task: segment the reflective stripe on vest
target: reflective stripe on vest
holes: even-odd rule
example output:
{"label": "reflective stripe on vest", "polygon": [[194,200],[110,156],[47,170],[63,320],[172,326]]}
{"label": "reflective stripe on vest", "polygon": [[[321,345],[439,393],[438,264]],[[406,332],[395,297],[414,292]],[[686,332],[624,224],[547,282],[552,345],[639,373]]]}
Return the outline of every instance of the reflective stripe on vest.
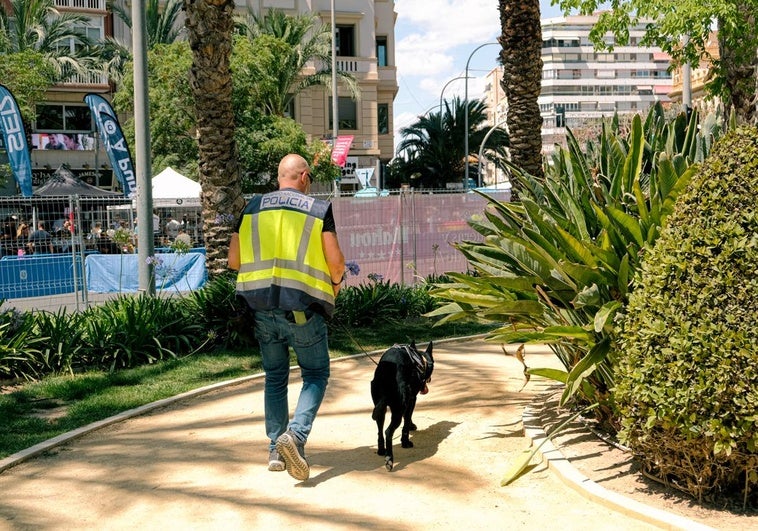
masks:
{"label": "reflective stripe on vest", "polygon": [[319,303],[329,315],[334,308],[334,296],[330,272],[324,256],[321,236],[323,223],[329,204],[304,195],[294,190],[283,190],[253,198],[245,209],[239,231],[241,263],[236,285],[237,291],[247,299],[253,309],[269,309],[273,307],[289,310],[303,310],[313,303]]}

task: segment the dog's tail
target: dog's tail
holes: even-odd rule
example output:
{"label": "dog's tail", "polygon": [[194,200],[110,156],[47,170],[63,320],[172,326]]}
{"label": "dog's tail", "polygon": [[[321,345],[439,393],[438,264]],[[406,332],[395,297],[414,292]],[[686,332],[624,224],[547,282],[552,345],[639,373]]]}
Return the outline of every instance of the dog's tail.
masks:
{"label": "dog's tail", "polygon": [[379,416],[382,412],[386,411],[387,406],[386,399],[383,398],[379,400],[379,401],[375,406],[373,410],[372,417],[372,419],[376,421],[379,417]]}

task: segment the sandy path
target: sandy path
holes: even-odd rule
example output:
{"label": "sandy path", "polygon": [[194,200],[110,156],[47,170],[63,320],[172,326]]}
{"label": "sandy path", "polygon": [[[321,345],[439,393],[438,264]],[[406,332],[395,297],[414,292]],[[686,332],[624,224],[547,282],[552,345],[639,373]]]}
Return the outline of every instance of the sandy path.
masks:
{"label": "sandy path", "polygon": [[[542,465],[510,487],[498,486],[512,456],[527,446],[521,419],[523,408],[546,388],[546,382],[534,379],[522,393],[521,365],[512,357],[505,357],[499,347],[472,340],[435,346],[435,370],[429,394],[420,397],[414,420],[420,429],[411,436],[416,448],[399,449],[399,431],[396,435],[395,471],[387,473],[376,451],[375,423],[369,418],[372,405],[368,388],[375,364],[364,357],[334,361],[329,389],[306,450],[312,466],[311,479],[300,484],[285,474],[266,471],[267,447],[262,418],[262,378],[235,384],[108,427],[79,438],[0,474],[0,529],[161,529],[364,529],[400,530],[421,529],[608,529],[645,530],[653,527],[589,501],[565,485]],[[551,353],[528,350],[532,367],[555,364]],[[291,405],[299,388],[299,375],[294,372],[290,387]]]}

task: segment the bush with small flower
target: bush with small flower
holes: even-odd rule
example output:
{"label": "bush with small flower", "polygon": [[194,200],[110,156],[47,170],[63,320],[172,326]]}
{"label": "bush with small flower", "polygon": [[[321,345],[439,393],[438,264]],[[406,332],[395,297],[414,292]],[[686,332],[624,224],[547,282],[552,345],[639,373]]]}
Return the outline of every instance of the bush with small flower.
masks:
{"label": "bush with small flower", "polygon": [[120,227],[119,228],[106,230],[106,235],[114,242],[118,245],[122,252],[130,253],[134,251],[133,241],[134,243],[134,233],[126,227]]}
{"label": "bush with small flower", "polygon": [[[420,318],[424,314],[436,308],[438,304],[428,293],[430,284],[426,282],[411,286],[405,286],[384,280],[383,275],[373,272],[367,275],[368,281],[356,286],[347,286],[340,291],[338,295],[335,313],[335,319],[345,326],[363,326],[379,322],[394,322],[406,319]],[[360,272],[360,268],[357,262],[349,260],[346,264],[346,274],[357,276]]]}
{"label": "bush with small flower", "polygon": [[192,241],[190,235],[183,232],[178,234],[174,240],[170,243],[170,248],[174,253],[181,254],[185,254],[191,250],[192,246]]}

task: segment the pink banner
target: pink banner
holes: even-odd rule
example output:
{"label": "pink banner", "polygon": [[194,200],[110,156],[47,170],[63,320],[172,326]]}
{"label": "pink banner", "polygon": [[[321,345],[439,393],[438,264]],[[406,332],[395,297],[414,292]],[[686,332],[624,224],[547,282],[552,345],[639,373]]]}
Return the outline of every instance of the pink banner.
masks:
{"label": "pink banner", "polygon": [[338,136],[334,143],[331,157],[333,162],[340,167],[344,167],[354,137],[351,135],[346,136]]}

